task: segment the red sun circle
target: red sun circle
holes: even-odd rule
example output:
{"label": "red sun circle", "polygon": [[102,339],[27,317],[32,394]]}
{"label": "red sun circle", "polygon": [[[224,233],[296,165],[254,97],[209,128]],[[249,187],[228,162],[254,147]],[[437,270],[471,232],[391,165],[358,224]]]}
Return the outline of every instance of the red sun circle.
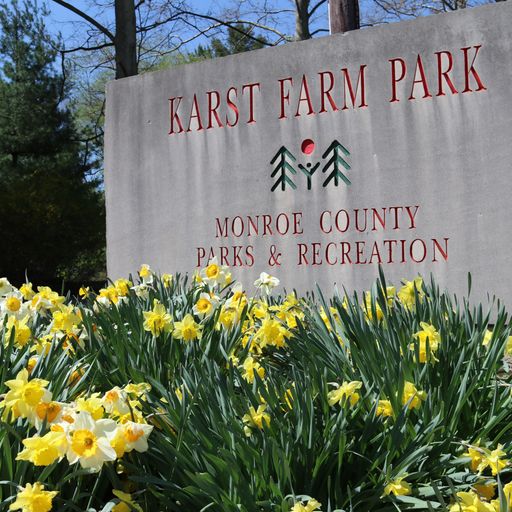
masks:
{"label": "red sun circle", "polygon": [[309,139],[304,139],[301,145],[301,150],[304,154],[308,155],[312,154],[315,148],[315,144],[313,140]]}

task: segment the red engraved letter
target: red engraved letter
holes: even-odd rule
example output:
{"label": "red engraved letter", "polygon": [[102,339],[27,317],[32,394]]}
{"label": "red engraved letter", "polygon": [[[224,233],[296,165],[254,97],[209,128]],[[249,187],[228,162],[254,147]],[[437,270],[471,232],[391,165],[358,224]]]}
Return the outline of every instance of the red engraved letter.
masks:
{"label": "red engraved letter", "polygon": [[[392,92],[392,97],[390,102],[396,102],[401,101],[397,97],[397,92],[396,87],[397,83],[405,78],[406,72],[406,64],[404,60],[400,58],[390,59],[389,61],[391,64],[391,70]],[[400,75],[397,77],[397,69],[396,64],[398,63],[400,65],[401,69]]]}
{"label": "red engraved letter", "polygon": [[306,102],[308,109],[307,115],[310,115],[314,113],[314,111],[311,100],[306,75],[304,74],[302,78],[301,86],[298,103],[296,112],[295,117],[299,117],[301,115],[300,111],[302,102]]}
{"label": "red engraved letter", "polygon": [[[170,118],[170,128],[169,135],[176,133],[180,133],[184,131],[183,124],[182,126],[181,120],[178,114],[178,110],[182,99],[182,97],[175,97],[173,98],[169,98]],[[178,126],[178,131],[175,131],[174,126],[175,120]],[[176,108],[174,108],[174,101],[177,100]]]}
{"label": "red engraved letter", "polygon": [[[444,96],[445,94],[443,88],[443,78],[453,94],[457,94],[458,92],[455,87],[449,75],[452,69],[453,65],[453,59],[452,54],[448,51],[441,51],[436,53],[437,57],[438,77],[438,91],[437,96]],[[447,69],[443,70],[443,55],[447,55]]]}
{"label": "red engraved letter", "polygon": [[361,65],[356,85],[356,89],[354,91],[348,70],[346,67],[341,70],[344,78],[344,105],[342,110],[348,109],[347,102],[347,88],[349,93],[352,104],[352,108],[356,108],[356,99],[359,91],[361,101],[357,108],[367,107],[365,96],[365,71],[366,65]]}
{"label": "red engraved letter", "polygon": [[[239,113],[238,108],[235,102],[237,98],[237,90],[234,86],[227,90],[227,98],[226,96],[227,104],[228,108],[235,113],[235,119],[232,123],[228,118],[228,114],[226,114],[226,125],[229,127],[233,127],[237,125],[239,118]],[[233,91],[234,93],[234,99],[230,96]]]}
{"label": "red engraved letter", "polygon": [[[333,111],[337,111],[338,109],[336,104],[330,93],[334,86],[334,78],[333,73],[329,71],[319,72],[320,78],[320,87],[321,107],[319,113],[327,112],[327,109],[325,108],[326,100],[328,101]],[[329,86],[326,88],[325,79],[327,75],[329,82]]]}
{"label": "red engraved letter", "polygon": [[[207,91],[208,101],[208,124],[207,129],[213,128],[212,117],[213,116],[217,122],[217,126],[222,128],[223,126],[218,114],[217,110],[220,105],[220,94],[216,91]],[[215,98],[215,100],[212,99]]]}
{"label": "red engraved letter", "polygon": [[196,94],[194,94],[194,97],[192,106],[190,114],[189,123],[187,131],[188,132],[192,131],[191,126],[193,118],[197,120],[196,121],[197,126],[196,131],[201,131],[203,128],[197,98]]}
{"label": "red engraved letter", "polygon": [[[477,87],[476,92],[483,90],[486,90],[486,88],[482,82],[480,77],[477,72],[474,68],[474,64],[478,54],[479,50],[482,45],[477,46],[462,48],[464,55],[465,81],[465,87],[462,93],[471,92],[473,91],[470,86],[470,72],[477,83],[478,89]],[[468,53],[471,48],[475,48],[475,53],[471,62],[469,65],[469,57]]]}
{"label": "red engraved letter", "polygon": [[256,123],[254,116],[254,97],[253,90],[256,86],[260,91],[260,83],[250,83],[252,84],[247,84],[242,87],[242,94],[244,94],[246,88],[250,89],[249,90],[249,119],[246,124]]}
{"label": "red engraved letter", "polygon": [[[408,100],[412,100],[416,99],[414,95],[414,91],[416,84],[422,84],[423,92],[423,98],[433,97],[432,96],[429,91],[427,82],[422,61],[421,56],[418,54],[416,66],[414,74],[414,79],[412,84],[411,93]],[[419,71],[419,79],[416,78]]]}
{"label": "red engraved letter", "polygon": [[278,80],[280,84],[280,100],[281,110],[280,114],[279,119],[287,118],[286,114],[285,113],[285,101],[288,105],[290,102],[289,94],[289,90],[285,93],[284,86],[284,82],[288,80],[293,87],[293,79],[290,77],[287,78],[281,79]]}

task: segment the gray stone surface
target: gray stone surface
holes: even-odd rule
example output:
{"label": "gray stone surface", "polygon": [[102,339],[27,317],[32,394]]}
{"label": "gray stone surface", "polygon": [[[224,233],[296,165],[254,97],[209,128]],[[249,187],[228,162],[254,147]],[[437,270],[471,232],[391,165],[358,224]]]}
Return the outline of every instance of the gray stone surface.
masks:
{"label": "gray stone surface", "polygon": [[[433,272],[441,284],[460,294],[466,290],[467,272],[471,270],[477,299],[490,292],[508,300],[512,286],[510,256],[512,248],[510,178],[512,155],[512,3],[504,3],[329,37],[174,68],[109,83],[107,90],[105,173],[107,209],[108,270],[111,278],[125,276],[144,263],[161,272],[191,271],[206,264],[210,246],[220,259],[223,246],[235,274],[249,291],[262,270],[278,276],[284,286],[304,291],[319,284],[329,293],[333,283],[360,291],[370,285],[377,274],[379,255],[388,278],[398,284],[400,279]],[[330,158],[322,153],[337,139],[351,154],[343,156],[351,168],[343,173],[352,183],[322,186],[330,173],[321,171]],[[295,156],[293,181],[298,188],[270,191],[275,182],[270,162],[282,145]],[[237,87],[239,118],[237,126],[219,128],[212,113],[212,128],[208,129],[208,91],[220,92],[219,120],[234,122],[236,112],[225,103],[228,89]],[[197,131],[197,119],[192,119],[190,132],[170,134],[170,98],[183,96],[178,113],[186,130],[195,93],[204,129]],[[270,228],[275,231],[278,214],[287,214],[291,226],[287,234],[264,235],[262,224],[257,235],[247,233],[247,216],[262,223],[272,217]],[[354,109],[341,70],[346,67],[355,87],[360,65],[367,65],[364,72],[366,108],[358,95]],[[326,111],[321,113],[320,72],[331,71],[335,80],[331,95],[339,110],[332,111],[328,96],[324,95]],[[397,101],[392,101],[392,59],[403,59],[407,67],[406,77],[396,84]],[[286,106],[287,119],[280,119],[280,79],[294,78]],[[363,230],[364,207],[386,215],[385,229],[377,218]],[[259,83],[259,91],[254,89],[254,122],[250,123],[249,88],[242,94],[242,84]],[[313,115],[302,89],[301,116],[296,115],[303,74],[307,77]],[[320,163],[308,191],[306,175],[297,166]],[[236,229],[228,237],[216,236],[216,218]],[[438,58],[443,72],[449,67],[451,54],[453,71],[441,78],[444,95],[439,95]],[[272,245],[281,253],[280,266],[268,264]],[[312,139],[316,145],[310,156],[301,151],[302,141]],[[320,228],[320,217],[327,221],[338,215],[339,232],[329,221]],[[355,209],[359,212],[361,233],[355,229]],[[418,54],[431,98],[424,88]],[[401,76],[400,61],[395,61],[396,78]],[[285,231],[286,217],[281,215],[279,229]],[[329,89],[329,74],[324,74],[324,89]],[[348,109],[342,109],[344,92],[348,98]],[[350,226],[345,231],[346,213],[350,214]],[[242,225],[237,215],[244,221],[244,234],[237,236]],[[409,100],[414,79],[414,99]],[[215,93],[209,97],[215,107]],[[447,75],[457,93],[452,92]]]}

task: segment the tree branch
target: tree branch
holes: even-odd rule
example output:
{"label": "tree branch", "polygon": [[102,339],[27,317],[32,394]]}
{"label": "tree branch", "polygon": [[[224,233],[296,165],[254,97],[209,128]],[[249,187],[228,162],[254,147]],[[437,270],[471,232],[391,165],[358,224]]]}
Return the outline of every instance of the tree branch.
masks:
{"label": "tree branch", "polygon": [[318,29],[316,30],[312,32],[311,33],[312,38],[315,35],[319,33],[327,33],[330,31],[327,29]]}
{"label": "tree branch", "polygon": [[95,27],[106,36],[114,43],[115,36],[105,27],[93,18],[88,15],[71,4],[63,0],[52,0],[56,3],[60,5],[73,12],[82,18]]}
{"label": "tree branch", "polygon": [[114,46],[114,45],[113,41],[112,43],[106,43],[96,46],[83,46],[69,49],[65,49],[61,50],[61,53],[72,53],[78,51],[93,51],[100,50],[105,48]]}
{"label": "tree branch", "polygon": [[309,14],[310,18],[311,17],[317,9],[327,2],[327,0],[320,0],[317,4],[312,7],[308,14]]}

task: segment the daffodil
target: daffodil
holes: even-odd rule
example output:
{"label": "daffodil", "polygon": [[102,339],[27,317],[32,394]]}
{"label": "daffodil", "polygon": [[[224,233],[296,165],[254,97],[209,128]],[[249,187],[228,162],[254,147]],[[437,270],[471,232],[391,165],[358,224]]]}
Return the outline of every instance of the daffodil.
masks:
{"label": "daffodil", "polygon": [[173,278],[173,275],[168,273],[164,273],[161,277],[162,282],[165,288],[169,288],[171,286]]}
{"label": "daffodil", "polygon": [[7,278],[3,277],[4,278],[0,278],[0,297],[3,297],[14,290],[14,288],[10,283]]}
{"label": "daffodil", "polygon": [[206,283],[212,287],[217,286],[224,286],[230,283],[230,275],[226,266],[220,265],[219,264],[216,256],[209,261],[207,266],[203,269],[201,271],[199,275],[202,283]]}
{"label": "daffodil", "polygon": [[403,496],[412,494],[412,489],[410,484],[404,480],[406,476],[402,476],[395,479],[390,482],[385,486],[383,496],[386,496],[392,494],[396,496]]}
{"label": "daffodil", "polygon": [[492,450],[484,449],[482,459],[477,469],[480,472],[484,471],[488,466],[491,470],[492,475],[497,475],[501,470],[510,465],[509,460],[505,459],[506,453],[502,449],[502,445],[498,445],[496,449]]}
{"label": "daffodil", "polygon": [[36,436],[29,438],[23,440],[24,449],[18,453],[16,460],[22,460],[29,461],[36,466],[47,466],[64,456],[67,450],[67,441],[65,431],[51,431],[42,436]]}
{"label": "daffodil", "polygon": [[139,512],[144,512],[140,505],[133,501],[131,494],[126,493],[115,489],[112,491],[114,495],[119,501],[111,510],[114,512],[130,512],[134,511]]}
{"label": "daffodil", "polygon": [[72,305],[64,306],[66,305],[61,305],[58,310],[53,312],[53,320],[51,328],[51,332],[63,332],[68,333],[72,332],[74,327],[82,323],[82,320],[80,316]]}
{"label": "daffodil", "polygon": [[249,436],[251,435],[251,428],[257,428],[261,430],[263,429],[264,424],[270,425],[270,418],[269,414],[265,412],[268,405],[264,404],[259,406],[257,410],[251,406],[248,413],[243,416],[243,421],[246,426],[244,430],[246,435]]}
{"label": "daffodil", "polygon": [[219,297],[213,294],[205,293],[201,293],[197,301],[193,307],[193,313],[202,319],[212,316],[219,301]]}
{"label": "daffodil", "polygon": [[414,409],[420,407],[422,401],[426,400],[427,395],[425,391],[418,390],[414,384],[408,381],[407,380],[404,384],[402,399],[402,404],[405,406],[407,403],[409,409]]}
{"label": "daffodil", "polygon": [[376,415],[378,416],[387,417],[393,417],[394,413],[391,402],[388,400],[379,400],[376,411]]}
{"label": "daffodil", "polygon": [[[417,344],[412,342],[409,346],[409,350],[414,351],[418,350],[420,363],[425,363],[429,361],[436,360],[435,355],[436,351],[438,350],[441,337],[439,333],[434,326],[425,322],[420,323],[421,330],[412,335],[417,340]],[[427,352],[427,343],[429,349]]]}
{"label": "daffodil", "polygon": [[153,426],[141,423],[137,423],[132,421],[128,421],[118,427],[111,439],[111,446],[115,449],[117,457],[123,457],[124,453],[128,453],[134,450],[140,453],[144,452],[148,450],[148,438],[153,429]]}
{"label": "daffodil", "polygon": [[399,290],[397,295],[399,300],[406,308],[411,309],[415,307],[416,301],[416,295],[419,301],[423,300],[424,295],[425,295],[422,289],[423,281],[421,277],[417,277],[411,281],[403,281],[404,286]]}
{"label": "daffodil", "polygon": [[27,369],[23,369],[17,374],[16,379],[4,382],[9,389],[0,405],[0,408],[4,407],[6,412],[10,412],[13,418],[21,417],[28,418],[33,421],[37,406],[42,402],[51,402],[52,396],[50,392],[46,388],[49,382],[42,379],[35,379],[29,380],[29,374]]}
{"label": "daffodil", "polygon": [[141,279],[143,284],[147,285],[151,285],[153,282],[154,277],[153,272],[148,264],[142,264],[139,270],[139,275]]}
{"label": "daffodil", "polygon": [[262,349],[267,346],[274,346],[280,348],[284,347],[286,343],[286,339],[292,335],[289,330],[278,320],[269,315],[268,315],[261,321],[261,325],[255,335],[254,339]]}
{"label": "daffodil", "polygon": [[332,406],[340,402],[344,405],[348,401],[352,407],[359,401],[360,397],[358,391],[362,386],[362,382],[358,381],[353,381],[349,382],[345,381],[336,389],[329,392],[327,396],[329,405]]}
{"label": "daffodil", "polygon": [[96,422],[88,412],[82,412],[77,415],[70,432],[70,437],[66,454],[69,464],[74,464],[79,462],[82,468],[89,468],[94,471],[99,471],[104,463],[108,461],[115,461],[117,456],[115,451],[110,444],[110,440],[114,437],[117,426],[115,421],[108,419],[101,419]]}
{"label": "daffodil", "polygon": [[163,333],[169,333],[172,329],[172,317],[167,311],[164,305],[155,299],[152,311],[144,312],[144,325],[143,323],[144,330],[151,332],[156,337]]}
{"label": "daffodil", "polygon": [[6,327],[7,327],[5,337],[5,343],[8,343],[13,336],[13,342],[17,347],[22,348],[27,345],[30,340],[32,335],[32,331],[28,325],[29,318],[28,315],[23,318],[19,320],[16,316],[9,316]]}
{"label": "daffodil", "polygon": [[52,501],[58,493],[57,491],[45,491],[43,484],[37,482],[33,485],[29,483],[24,487],[20,487],[15,501],[9,506],[9,510],[12,511],[21,510],[21,512],[49,512],[52,508]]}
{"label": "daffodil", "polygon": [[265,376],[265,370],[259,363],[255,361],[253,357],[249,356],[245,360],[243,364],[244,373],[242,375],[245,380],[250,383],[254,383],[255,374],[257,374],[262,380]]}
{"label": "daffodil", "polygon": [[185,341],[192,341],[196,339],[201,339],[202,333],[202,327],[196,323],[192,315],[191,314],[187,314],[182,321],[175,322],[173,333],[173,336],[178,339],[181,339]]}
{"label": "daffodil", "polygon": [[94,420],[98,420],[103,418],[105,410],[104,411],[103,401],[100,397],[100,393],[93,393],[88,397],[84,397],[84,396],[77,398],[75,408],[77,412],[84,412],[89,413]]}
{"label": "daffodil", "polygon": [[109,414],[113,414],[119,416],[130,413],[130,408],[129,403],[128,396],[126,391],[116,386],[104,394],[102,401],[102,404],[105,410]]}
{"label": "daffodil", "polygon": [[317,501],[318,500],[312,498],[308,500],[304,505],[302,501],[301,501],[294,504],[291,509],[290,512],[313,512],[321,509],[321,503]]}
{"label": "daffodil", "polygon": [[119,297],[127,297],[129,294],[130,288],[131,288],[133,284],[130,280],[122,278],[115,280],[113,286],[116,292]]}
{"label": "daffodil", "polygon": [[259,277],[254,283],[254,285],[267,295],[270,294],[271,290],[279,285],[279,279],[266,273],[267,272],[262,272]]}
{"label": "daffodil", "polygon": [[457,498],[457,503],[450,506],[450,512],[496,512],[496,510],[492,504],[481,501],[481,500],[478,494],[472,491],[468,492],[459,492],[456,494]]}

